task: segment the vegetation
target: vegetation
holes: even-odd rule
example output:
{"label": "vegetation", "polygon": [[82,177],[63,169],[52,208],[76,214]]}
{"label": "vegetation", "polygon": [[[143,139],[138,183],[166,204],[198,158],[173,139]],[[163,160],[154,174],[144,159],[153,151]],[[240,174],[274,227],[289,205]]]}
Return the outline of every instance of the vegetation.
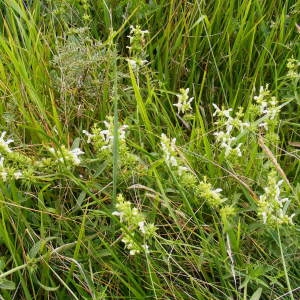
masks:
{"label": "vegetation", "polygon": [[300,69],[299,20],[300,5],[298,1],[235,0],[197,1],[36,0],[0,0],[0,75],[0,299],[300,299],[300,231],[299,88]]}

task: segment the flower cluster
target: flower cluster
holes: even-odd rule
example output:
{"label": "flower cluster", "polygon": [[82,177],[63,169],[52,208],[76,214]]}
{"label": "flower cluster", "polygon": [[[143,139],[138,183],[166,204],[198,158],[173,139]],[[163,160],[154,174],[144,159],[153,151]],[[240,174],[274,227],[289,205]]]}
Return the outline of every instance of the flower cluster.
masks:
{"label": "flower cluster", "polygon": [[130,28],[130,35],[128,35],[130,46],[128,46],[130,58],[129,57],[128,61],[131,65],[133,69],[137,70],[140,66],[141,67],[147,63],[146,57],[145,46],[145,35],[149,33],[149,31],[147,30],[141,30],[141,27],[138,25],[135,27],[131,25]]}
{"label": "flower cluster", "polygon": [[[116,210],[111,214],[119,217],[120,221],[127,229],[121,228],[122,234],[122,242],[125,244],[125,248],[129,250],[129,255],[134,255],[140,253],[142,249],[147,253],[149,253],[149,247],[147,243],[151,238],[155,236],[156,226],[152,223],[147,223],[144,216],[136,207],[132,207],[132,202],[126,201],[121,193],[117,198]],[[143,241],[142,243],[139,243],[139,239]]]}
{"label": "flower cluster", "polygon": [[242,143],[237,143],[237,138],[235,132],[240,133],[244,131],[245,129],[250,127],[250,123],[242,121],[243,113],[242,108],[240,108],[233,118],[231,114],[232,109],[223,109],[225,108],[220,109],[216,104],[213,104],[215,111],[213,115],[218,117],[218,122],[214,122],[219,126],[226,129],[224,130],[218,131],[214,133],[217,143],[219,143],[220,147],[225,150],[225,156],[228,157],[229,155],[242,156],[242,152],[241,149]]}
{"label": "flower cluster", "polygon": [[261,86],[259,91],[259,95],[253,97],[256,103],[256,107],[258,114],[261,118],[258,123],[258,128],[262,128],[266,131],[269,131],[269,127],[273,127],[278,124],[277,123],[277,117],[279,116],[280,108],[278,105],[278,101],[276,97],[275,96],[271,96],[271,94],[268,88],[268,83],[265,87]]}
{"label": "flower cluster", "polygon": [[104,122],[104,128],[100,128],[99,126],[95,124],[90,131],[83,130],[83,132],[87,138],[87,143],[92,145],[93,148],[98,161],[105,161],[106,168],[110,177],[111,173],[109,170],[113,163],[114,149],[114,142],[117,138],[117,150],[119,158],[118,161],[118,166],[120,173],[125,181],[126,180],[131,177],[133,173],[144,173],[146,169],[146,165],[139,156],[135,155],[128,147],[126,141],[126,136],[128,125],[122,124],[117,123],[117,132],[115,132],[115,128],[114,119],[112,116],[108,116]]}
{"label": "flower cluster", "polygon": [[15,168],[7,167],[4,166],[4,157],[2,156],[0,156],[0,177],[4,183],[5,182],[6,182],[8,178],[12,178],[16,180],[21,179],[23,176],[23,172],[20,170],[16,170]]}
{"label": "flower cluster", "polygon": [[182,186],[190,187],[194,187],[196,183],[197,180],[195,175],[193,174],[191,170],[187,165],[182,154],[180,156],[176,147],[176,138],[171,139],[169,138],[163,133],[162,135],[161,133],[161,146],[163,153],[163,157],[166,164],[177,174],[179,179]]}
{"label": "flower cluster", "polygon": [[195,97],[189,98],[188,94],[189,92],[189,88],[185,89],[181,88],[179,94],[177,94],[178,101],[176,104],[172,104],[177,107],[178,111],[178,114],[183,113],[181,114],[185,114],[187,111],[191,111],[192,109],[191,104],[194,98]]}
{"label": "flower cluster", "polygon": [[[112,116],[108,116],[104,122],[105,129],[101,129],[96,126],[95,125],[92,129],[92,133],[90,133],[86,130],[83,130],[83,132],[87,137],[87,143],[91,143],[96,146],[96,150],[112,152],[113,148],[114,136],[114,121]],[[126,148],[126,142],[125,140],[126,130],[128,127],[127,125],[123,125],[118,127],[118,137],[119,147],[122,148]]]}
{"label": "flower cluster", "polygon": [[17,151],[13,151],[9,146],[13,141],[12,139],[5,140],[6,131],[2,131],[0,138],[0,178],[2,182],[7,182],[11,180],[18,180],[20,179],[31,180],[34,168],[34,163],[31,158]]}
{"label": "flower cluster", "polygon": [[179,164],[178,160],[178,156],[176,148],[176,138],[170,139],[163,133],[161,135],[161,146],[163,153],[164,159],[167,165],[171,167],[177,167]]}
{"label": "flower cluster", "polygon": [[91,20],[91,15],[90,17],[89,10],[90,6],[88,2],[88,0],[82,0],[82,4],[84,5],[82,5],[84,12],[84,13],[82,17],[85,22],[87,22]]}
{"label": "flower cluster", "polygon": [[277,181],[275,172],[271,172],[268,177],[268,185],[264,189],[265,193],[259,197],[258,208],[258,215],[261,217],[264,224],[272,225],[293,224],[292,218],[293,218],[295,214],[293,214],[290,216],[286,215],[283,205],[285,203],[290,199],[286,198],[281,198],[280,193],[281,193],[280,188],[284,180]]}
{"label": "flower cluster", "polygon": [[292,79],[295,79],[300,78],[299,68],[300,66],[300,61],[297,60],[293,57],[288,59],[287,67],[288,71],[287,76]]}
{"label": "flower cluster", "polygon": [[244,115],[242,108],[239,108],[234,117],[232,117],[232,109],[219,108],[216,104],[212,104],[215,110],[213,117],[218,116],[218,120],[215,122],[219,127],[224,129],[214,133],[216,141],[225,152],[225,157],[232,155],[241,157],[242,153],[241,146],[243,145],[240,141],[240,137],[244,135],[244,133],[250,132],[259,132],[264,131],[267,141],[275,143],[278,141],[278,135],[276,134],[276,130],[278,123],[280,108],[279,103],[276,97],[272,96],[267,84],[265,87],[261,86],[259,90],[259,94],[254,96],[254,104],[251,105],[250,112],[251,112],[250,117],[251,121],[247,122],[243,121]]}
{"label": "flower cluster", "polygon": [[0,176],[3,182],[6,182],[8,173],[7,172],[4,166],[4,157],[1,157],[0,160]]}
{"label": "flower cluster", "polygon": [[81,155],[85,153],[79,148],[75,148],[71,150],[68,150],[63,144],[58,151],[55,149],[51,147],[50,149],[49,147],[49,152],[53,154],[56,158],[59,163],[64,163],[68,165],[72,165],[76,166],[80,164],[81,162],[79,155]]}
{"label": "flower cluster", "polygon": [[2,151],[6,153],[9,153],[13,151],[9,148],[9,144],[13,142],[12,138],[5,141],[4,138],[6,134],[6,131],[3,131],[0,137],[0,149],[1,153]]}
{"label": "flower cluster", "polygon": [[210,206],[215,208],[219,208],[222,203],[227,200],[221,194],[222,189],[218,188],[213,188],[211,183],[208,182],[206,177],[198,183],[198,180],[196,176],[192,171],[185,163],[182,153],[179,157],[178,151],[176,147],[176,138],[170,139],[165,134],[161,134],[161,147],[163,151],[163,155],[165,162],[175,173],[177,175],[181,185],[190,189],[195,193],[195,195],[206,200]]}
{"label": "flower cluster", "polygon": [[211,207],[216,208],[217,208],[227,200],[228,199],[224,198],[221,194],[222,190],[223,189],[219,188],[214,189],[211,184],[212,183],[207,182],[207,178],[205,176],[203,180],[197,185],[196,190],[196,194],[200,197],[206,200]]}

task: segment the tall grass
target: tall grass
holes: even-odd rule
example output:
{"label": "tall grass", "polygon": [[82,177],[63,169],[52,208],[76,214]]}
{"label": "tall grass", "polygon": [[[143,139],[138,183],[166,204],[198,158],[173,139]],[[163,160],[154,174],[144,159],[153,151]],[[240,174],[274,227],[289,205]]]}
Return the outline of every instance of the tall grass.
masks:
{"label": "tall grass", "polygon": [[[181,299],[298,299],[300,294],[299,223],[300,187],[299,138],[299,29],[297,25],[300,7],[297,1],[120,1],[57,0],[41,1],[1,0],[0,5],[1,16],[0,53],[0,128],[8,133],[0,139],[0,297],[5,299]],[[224,110],[231,109],[231,118],[243,108],[240,121],[251,123],[251,128],[239,131],[234,127],[236,146],[241,143],[241,155],[228,155],[216,136],[227,126]],[[271,96],[278,98],[278,115],[266,125],[267,115],[259,116],[257,100],[260,87],[268,84]],[[185,90],[192,106],[183,113],[176,105]],[[279,211],[290,217],[284,225],[277,221],[265,222]],[[263,201],[278,205],[277,198],[284,201],[282,207],[271,207],[269,215],[264,215]],[[294,58],[296,77],[288,76],[290,59]],[[133,43],[137,27],[146,31]],[[215,113],[217,105],[222,113]]]}

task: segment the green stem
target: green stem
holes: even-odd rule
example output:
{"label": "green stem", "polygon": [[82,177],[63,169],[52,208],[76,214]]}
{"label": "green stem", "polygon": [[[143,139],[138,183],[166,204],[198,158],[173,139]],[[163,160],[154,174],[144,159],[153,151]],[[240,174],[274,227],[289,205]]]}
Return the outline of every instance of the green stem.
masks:
{"label": "green stem", "polygon": [[283,250],[281,240],[279,229],[278,225],[277,224],[277,229],[278,239],[280,250],[282,261],[283,266],[286,279],[286,281],[289,293],[290,293],[290,299],[293,300],[295,300],[294,299],[291,286],[290,283],[287,269],[286,262],[285,262]]}

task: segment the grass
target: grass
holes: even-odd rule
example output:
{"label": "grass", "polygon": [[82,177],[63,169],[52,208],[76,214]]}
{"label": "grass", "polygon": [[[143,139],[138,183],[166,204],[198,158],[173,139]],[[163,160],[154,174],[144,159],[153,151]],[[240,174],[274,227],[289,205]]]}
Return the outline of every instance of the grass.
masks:
{"label": "grass", "polygon": [[[2,299],[183,299],[298,299],[300,294],[299,224],[300,185],[299,134],[299,30],[297,26],[300,7],[297,1],[129,1],[97,1],[57,0],[41,1],[1,0],[0,5],[0,130],[8,133],[0,139],[0,239],[0,295]],[[236,125],[230,131],[233,142],[230,156],[218,138],[228,125],[225,109],[232,109],[231,117],[252,126]],[[275,118],[258,111],[274,104],[259,104],[254,98],[268,83],[270,94],[263,99],[277,98]],[[173,105],[181,99],[180,89],[189,89],[188,98],[194,97],[185,113]],[[294,57],[296,77],[289,76],[287,66]],[[286,224],[280,224],[281,213],[286,216]],[[150,32],[136,32],[137,25]],[[241,106],[245,115],[237,118]],[[215,104],[222,110],[217,114]]]}

